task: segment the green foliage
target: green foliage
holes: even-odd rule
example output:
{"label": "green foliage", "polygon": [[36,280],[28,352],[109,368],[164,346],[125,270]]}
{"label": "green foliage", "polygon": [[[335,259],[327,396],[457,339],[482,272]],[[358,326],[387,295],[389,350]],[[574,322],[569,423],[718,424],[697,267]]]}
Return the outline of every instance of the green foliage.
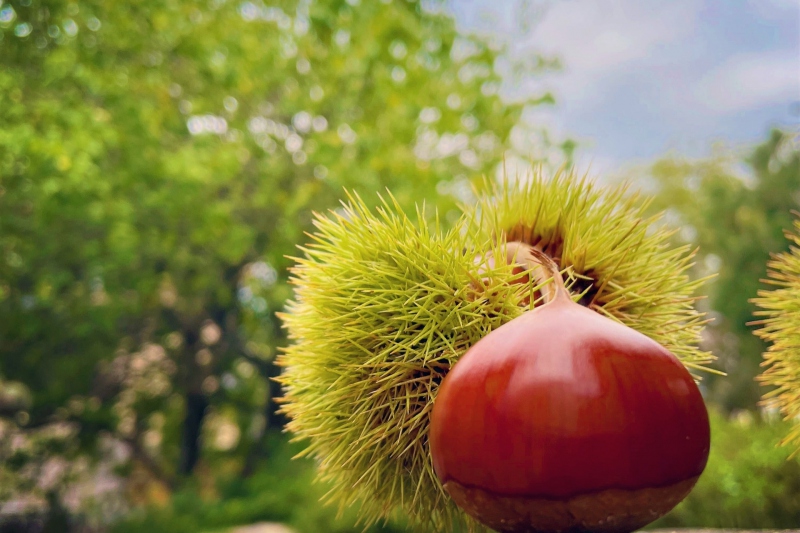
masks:
{"label": "green foliage", "polygon": [[[243,266],[262,258],[282,273],[284,259],[309,225],[311,210],[333,206],[343,185],[373,190],[392,184],[401,203],[434,196],[437,183],[490,170],[502,152],[503,143],[522,106],[504,106],[480,87],[497,83],[489,66],[494,53],[478,41],[469,40],[474,53],[458,63],[449,58],[457,38],[450,19],[401,1],[385,6],[370,2],[356,10],[343,2],[316,4],[288,2],[273,9],[215,1],[203,11],[192,2],[110,4],[90,1],[69,4],[38,2],[10,3],[16,18],[4,29],[0,99],[2,183],[0,235],[4,260],[0,262],[2,347],[1,372],[36,389],[32,413],[35,420],[76,393],[87,393],[96,361],[110,356],[126,336],[133,346],[176,330],[188,338],[204,322],[249,312],[235,297]],[[459,152],[420,154],[446,132],[460,135],[476,157],[459,158]],[[268,309],[278,308],[286,293],[279,282],[264,293]],[[31,32],[22,39],[11,32],[24,25]],[[460,103],[452,109],[442,105],[451,94]],[[181,364],[192,367],[193,349]]]}
{"label": "green foliage", "polygon": [[787,432],[788,424],[775,421],[766,421],[747,412],[740,412],[738,417],[728,419],[717,410],[711,409],[712,442],[708,466],[690,495],[670,513],[649,527],[654,528],[694,527],[760,529],[800,527],[800,458],[788,459],[789,449],[776,447],[776,442]]}
{"label": "green foliage", "polygon": [[[374,191],[390,186],[404,209],[420,198],[431,198],[445,214],[455,209],[456,195],[474,177],[494,170],[508,146],[507,138],[527,102],[504,105],[496,94],[500,79],[492,66],[501,51],[474,37],[457,34],[453,20],[434,3],[321,1],[283,0],[267,6],[259,2],[210,1],[132,2],[18,0],[2,3],[0,71],[0,377],[25,387],[30,397],[20,418],[30,427],[65,420],[77,423],[83,444],[90,448],[95,437],[105,431],[127,444],[137,461],[171,485],[193,469],[198,435],[200,457],[213,462],[221,451],[233,455],[244,470],[257,457],[264,426],[274,422],[269,397],[279,392],[265,380],[278,372],[271,363],[277,347],[284,342],[276,314],[289,294],[286,257],[311,228],[312,212],[335,208],[343,188]],[[227,428],[227,441],[202,428],[206,411],[216,427]]]}
{"label": "green foliage", "polygon": [[[43,498],[48,491],[57,491],[69,479],[74,465],[68,461],[73,460],[79,455],[74,428],[66,424],[44,428],[24,433],[16,428],[11,423],[0,420],[0,502],[9,500],[19,493],[30,494]],[[55,456],[67,458],[59,465],[60,469],[53,473],[53,464],[48,465],[51,471],[43,466]],[[46,483],[41,480],[47,471],[48,477]]]}
{"label": "green foliage", "polygon": [[761,287],[759,280],[766,276],[766,264],[770,254],[785,250],[787,245],[782,232],[792,224],[791,210],[800,207],[800,150],[791,134],[774,130],[767,141],[753,150],[745,159],[746,166],[734,155],[719,155],[708,160],[694,161],[672,158],[659,161],[650,170],[656,194],[653,210],[667,210],[667,220],[682,228],[678,239],[699,247],[696,272],[698,277],[717,274],[708,285],[708,305],[715,319],[710,326],[707,346],[720,358],[720,368],[729,375],[721,379],[709,379],[709,393],[727,409],[754,407],[762,392],[753,378],[758,372],[765,345],[752,334],[753,328],[747,325],[753,318],[755,307],[750,301]]}
{"label": "green foliage", "polygon": [[267,458],[254,475],[247,479],[230,479],[219,483],[218,496],[204,499],[197,488],[189,486],[177,492],[167,506],[140,509],[113,526],[112,533],[191,533],[221,531],[228,527],[263,521],[283,522],[300,533],[397,533],[407,530],[400,525],[378,525],[365,529],[363,525],[356,525],[358,518],[354,508],[338,516],[336,510],[319,502],[328,487],[313,482],[314,466],[309,459],[292,459],[293,455],[303,450],[301,445],[288,443],[286,436],[272,431],[268,437]]}

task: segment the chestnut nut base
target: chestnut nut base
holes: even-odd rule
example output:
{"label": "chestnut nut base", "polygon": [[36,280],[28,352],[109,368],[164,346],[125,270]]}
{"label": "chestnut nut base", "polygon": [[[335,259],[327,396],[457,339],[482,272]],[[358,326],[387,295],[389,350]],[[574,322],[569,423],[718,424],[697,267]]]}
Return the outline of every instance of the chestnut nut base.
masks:
{"label": "chestnut nut base", "polygon": [[565,501],[538,498],[499,496],[478,488],[464,486],[455,481],[448,481],[444,486],[457,505],[486,526],[503,533],[628,533],[636,530],[668,512],[688,494],[697,480],[698,476],[664,487],[629,490],[613,489],[577,496]]}

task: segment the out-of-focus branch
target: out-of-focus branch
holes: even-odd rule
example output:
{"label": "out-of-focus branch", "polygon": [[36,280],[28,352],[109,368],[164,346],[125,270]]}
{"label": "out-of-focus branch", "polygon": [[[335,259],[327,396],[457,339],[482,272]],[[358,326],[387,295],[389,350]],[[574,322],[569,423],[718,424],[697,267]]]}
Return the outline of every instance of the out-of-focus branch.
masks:
{"label": "out-of-focus branch", "polygon": [[138,439],[138,435],[133,437],[125,437],[117,435],[115,436],[128,446],[134,459],[141,463],[154,477],[164,484],[171,490],[175,490],[177,483],[176,477],[168,473],[162,468],[154,458],[150,456],[142,446]]}

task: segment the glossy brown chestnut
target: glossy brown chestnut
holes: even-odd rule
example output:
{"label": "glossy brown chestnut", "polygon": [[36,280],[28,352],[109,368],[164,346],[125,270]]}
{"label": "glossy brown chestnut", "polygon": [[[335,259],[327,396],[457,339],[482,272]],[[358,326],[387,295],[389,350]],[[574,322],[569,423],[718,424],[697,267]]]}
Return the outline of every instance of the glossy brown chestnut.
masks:
{"label": "glossy brown chestnut", "polygon": [[435,472],[457,505],[492,529],[513,532],[632,532],[670,510],[688,493],[705,467],[709,451],[709,424],[704,402],[692,377],[676,357],[647,336],[572,302],[559,279],[553,300],[496,329],[473,346],[444,378],[433,408],[429,439]]}

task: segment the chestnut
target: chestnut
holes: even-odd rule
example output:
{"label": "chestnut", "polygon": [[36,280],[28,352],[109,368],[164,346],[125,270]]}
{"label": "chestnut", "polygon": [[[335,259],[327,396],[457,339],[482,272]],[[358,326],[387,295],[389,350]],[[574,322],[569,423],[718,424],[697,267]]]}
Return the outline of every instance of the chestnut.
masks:
{"label": "chestnut", "polygon": [[456,504],[487,527],[503,532],[631,532],[667,513],[688,494],[707,464],[711,433],[704,401],[692,376],[673,354],[647,336],[572,301],[552,260],[540,251],[518,243],[506,245],[517,262],[530,266],[533,277],[554,280],[542,289],[550,300],[495,330],[471,347],[443,380],[434,403],[429,436],[434,471]]}

